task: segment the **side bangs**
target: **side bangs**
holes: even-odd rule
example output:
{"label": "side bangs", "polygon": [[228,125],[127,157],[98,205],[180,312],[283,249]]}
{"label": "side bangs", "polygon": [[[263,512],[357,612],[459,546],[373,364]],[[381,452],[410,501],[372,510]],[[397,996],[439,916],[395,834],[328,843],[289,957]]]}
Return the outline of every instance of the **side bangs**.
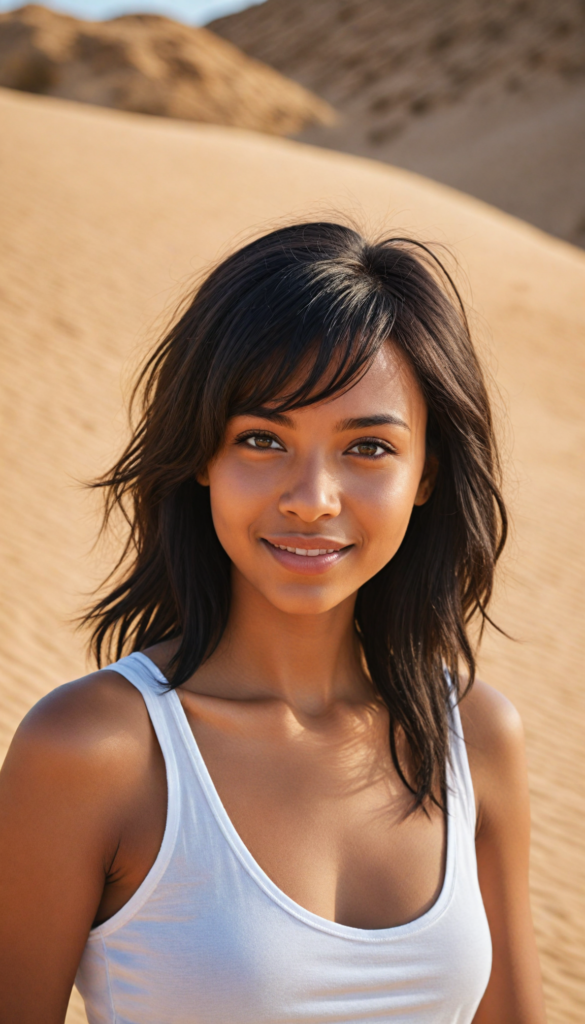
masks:
{"label": "side bangs", "polygon": [[382,346],[390,338],[395,320],[395,311],[385,295],[380,292],[373,294],[370,285],[357,302],[349,304],[342,288],[339,295],[332,297],[330,288],[325,287],[299,310],[297,302],[279,317],[268,316],[264,330],[257,333],[251,345],[241,335],[237,349],[239,357],[233,363],[224,403],[226,418],[269,407],[272,411],[283,412],[328,400],[352,388],[365,374]]}

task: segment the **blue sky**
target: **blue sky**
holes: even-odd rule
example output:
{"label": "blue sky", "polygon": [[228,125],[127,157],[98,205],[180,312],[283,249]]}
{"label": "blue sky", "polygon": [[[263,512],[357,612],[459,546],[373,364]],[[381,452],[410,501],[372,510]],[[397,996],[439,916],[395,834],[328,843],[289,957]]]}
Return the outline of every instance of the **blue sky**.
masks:
{"label": "blue sky", "polygon": [[[100,20],[130,13],[149,13],[162,14],[188,24],[200,25],[205,24],[215,18],[235,12],[263,0],[44,0],[43,5],[57,11],[89,20]],[[23,6],[26,0],[0,0],[0,12],[9,11]]]}

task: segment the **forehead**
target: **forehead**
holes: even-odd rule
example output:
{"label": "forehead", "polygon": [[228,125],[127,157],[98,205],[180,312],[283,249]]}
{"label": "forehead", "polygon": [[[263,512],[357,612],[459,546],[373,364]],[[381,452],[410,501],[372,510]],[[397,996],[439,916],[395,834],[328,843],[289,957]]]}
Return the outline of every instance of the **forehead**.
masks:
{"label": "forehead", "polygon": [[415,374],[406,358],[395,345],[388,343],[381,347],[367,371],[357,383],[346,391],[327,400],[295,410],[288,414],[294,418],[319,419],[324,422],[329,420],[336,421],[341,418],[367,416],[388,413],[393,413],[402,419],[413,429],[420,425],[425,426],[427,413],[425,400]]}

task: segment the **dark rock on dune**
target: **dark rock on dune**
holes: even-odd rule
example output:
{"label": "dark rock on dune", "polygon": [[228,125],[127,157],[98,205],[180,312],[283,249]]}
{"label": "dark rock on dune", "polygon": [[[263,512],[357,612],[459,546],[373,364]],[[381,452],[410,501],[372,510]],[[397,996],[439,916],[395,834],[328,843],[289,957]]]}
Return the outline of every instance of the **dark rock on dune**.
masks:
{"label": "dark rock on dune", "polygon": [[124,16],[104,22],[87,22],[56,13],[38,5],[28,5],[19,10],[0,15],[0,86],[135,112],[249,128],[275,134],[298,133],[305,125],[329,123],[335,117],[328,104],[271,68],[243,54],[236,47],[204,29],[187,27],[164,17],[145,15]]}

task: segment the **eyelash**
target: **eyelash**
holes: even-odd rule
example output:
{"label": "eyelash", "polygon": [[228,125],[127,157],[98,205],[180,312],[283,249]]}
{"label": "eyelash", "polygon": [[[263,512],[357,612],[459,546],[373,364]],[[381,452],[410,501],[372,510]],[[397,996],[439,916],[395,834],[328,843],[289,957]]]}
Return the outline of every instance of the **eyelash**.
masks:
{"label": "eyelash", "polygon": [[[396,451],[389,443],[377,438],[364,437],[360,439],[352,444],[351,448],[347,449],[347,453],[351,453],[353,449],[361,445],[371,445],[383,449],[383,452],[375,455],[358,455],[359,458],[367,459],[372,461],[382,458],[384,454],[396,454]],[[237,436],[234,443],[239,445],[244,444],[252,438],[259,438],[274,441],[279,445],[282,444],[276,436],[268,432],[252,431]],[[254,450],[275,451],[284,449],[268,448],[263,449],[250,445],[248,446]]]}
{"label": "eyelash", "polygon": [[372,460],[376,460],[383,457],[383,454],[396,454],[396,450],[389,443],[377,438],[361,438],[352,445],[348,451],[362,445],[370,445],[383,449],[382,453],[374,455],[361,455],[358,457]]}

